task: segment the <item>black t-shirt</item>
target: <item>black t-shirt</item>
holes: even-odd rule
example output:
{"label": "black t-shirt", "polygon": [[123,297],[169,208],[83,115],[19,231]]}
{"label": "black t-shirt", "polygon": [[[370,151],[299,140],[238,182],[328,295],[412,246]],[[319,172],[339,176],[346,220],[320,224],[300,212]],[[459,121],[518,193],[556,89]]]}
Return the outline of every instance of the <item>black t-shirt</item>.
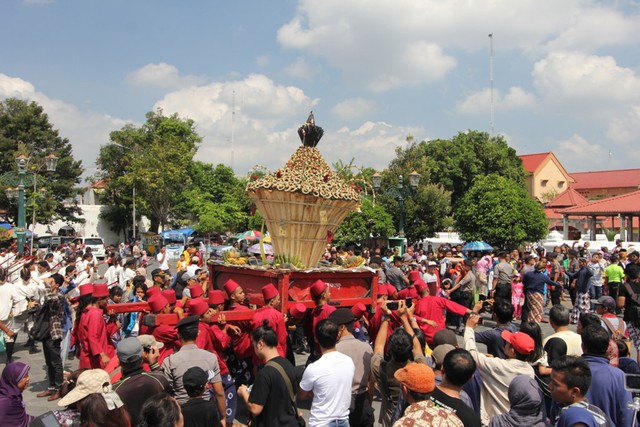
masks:
{"label": "black t-shirt", "polygon": [[[626,284],[619,287],[619,297],[625,297],[625,303],[624,308],[625,308],[623,320],[626,322],[630,322],[637,319],[632,319],[631,307],[637,306],[638,305],[633,299],[631,295],[627,290]],[[630,282],[629,284],[632,290],[636,295],[640,296],[640,282]]]}
{"label": "black t-shirt", "polygon": [[430,394],[430,400],[436,405],[449,410],[453,411],[462,422],[465,427],[481,427],[482,425],[481,418],[468,406],[460,399],[449,396],[436,387]]}
{"label": "black t-shirt", "polygon": [[[249,397],[249,402],[263,406],[263,410],[256,420],[258,427],[298,427],[298,422],[291,403],[290,396],[287,385],[282,376],[277,369],[271,366],[266,365],[258,373]],[[285,358],[279,356],[270,360],[282,366],[289,378],[294,389],[294,394],[297,393],[298,386],[293,365]]]}
{"label": "black t-shirt", "polygon": [[195,427],[222,427],[218,413],[217,403],[216,399],[208,401],[201,398],[196,398],[194,399],[190,399],[181,406],[182,413],[184,418],[184,426]]}

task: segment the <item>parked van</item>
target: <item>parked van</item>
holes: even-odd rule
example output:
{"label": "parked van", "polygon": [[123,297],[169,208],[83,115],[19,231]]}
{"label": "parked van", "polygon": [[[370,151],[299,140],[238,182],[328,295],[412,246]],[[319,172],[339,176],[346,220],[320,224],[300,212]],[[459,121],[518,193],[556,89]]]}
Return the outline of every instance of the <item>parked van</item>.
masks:
{"label": "parked van", "polygon": [[90,247],[93,254],[95,258],[100,259],[106,258],[106,249],[102,238],[98,237],[78,237],[73,240],[73,242],[76,246],[80,248]]}

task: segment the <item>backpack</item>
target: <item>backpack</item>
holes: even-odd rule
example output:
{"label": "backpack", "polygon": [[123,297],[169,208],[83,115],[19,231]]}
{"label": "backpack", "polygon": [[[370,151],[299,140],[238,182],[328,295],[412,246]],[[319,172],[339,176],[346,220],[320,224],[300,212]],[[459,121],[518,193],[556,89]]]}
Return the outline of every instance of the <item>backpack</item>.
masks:
{"label": "backpack", "polygon": [[50,314],[49,305],[45,303],[38,308],[35,315],[34,323],[33,327],[29,330],[28,335],[31,339],[38,341],[44,341],[50,334]]}

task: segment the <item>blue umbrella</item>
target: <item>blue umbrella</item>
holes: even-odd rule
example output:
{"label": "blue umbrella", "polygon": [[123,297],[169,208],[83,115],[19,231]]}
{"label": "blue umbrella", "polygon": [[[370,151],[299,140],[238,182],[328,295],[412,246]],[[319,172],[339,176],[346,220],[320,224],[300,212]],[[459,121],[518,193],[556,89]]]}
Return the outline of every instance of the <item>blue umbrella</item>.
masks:
{"label": "blue umbrella", "polygon": [[463,246],[462,250],[463,252],[476,251],[486,251],[493,250],[493,247],[487,243],[483,241],[471,241],[473,242],[468,242]]}

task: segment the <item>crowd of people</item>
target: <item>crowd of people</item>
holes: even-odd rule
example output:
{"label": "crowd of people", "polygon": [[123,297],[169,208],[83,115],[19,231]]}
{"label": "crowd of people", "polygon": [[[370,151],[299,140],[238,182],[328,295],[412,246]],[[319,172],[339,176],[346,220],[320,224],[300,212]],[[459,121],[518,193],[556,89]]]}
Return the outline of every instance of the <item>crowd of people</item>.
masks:
{"label": "crowd of people", "polygon": [[[260,307],[249,306],[242,283],[230,278],[217,289],[210,284],[201,255],[185,253],[173,275],[164,248],[156,255],[157,266],[148,277],[139,257],[127,258],[117,251],[109,253],[105,275],[99,275],[91,251],[59,249],[13,273],[0,269],[0,330],[8,361],[0,377],[0,425],[25,426],[33,419],[21,396],[29,384],[29,365],[13,360],[17,335],[28,330],[27,351],[44,353],[49,387],[36,395],[58,403],[60,409],[52,414],[62,426],[231,426],[239,423],[260,426],[303,426],[298,404],[310,406],[309,426],[485,426],[630,426],[633,418],[632,396],[624,387],[625,374],[640,373],[637,358],[640,341],[640,268],[637,251],[619,246],[611,253],[590,252],[584,248],[558,247],[551,251],[463,252],[461,246],[444,245],[436,250],[420,245],[401,255],[394,251],[345,249],[328,246],[322,263],[350,265],[360,261],[378,275],[374,305],[333,306],[330,284],[318,279],[307,288],[315,307],[289,302],[284,308],[277,287],[264,285]],[[63,370],[68,357],[78,357],[78,370],[68,373]],[[555,333],[543,337],[541,322],[548,322]],[[224,313],[240,312],[242,320],[226,320]],[[476,330],[483,319],[492,320],[490,329]],[[143,303],[135,308],[121,309],[123,301]],[[296,366],[296,355],[308,354],[306,363]],[[0,251],[0,264],[11,255]],[[380,411],[374,411],[373,401],[380,400]]]}

